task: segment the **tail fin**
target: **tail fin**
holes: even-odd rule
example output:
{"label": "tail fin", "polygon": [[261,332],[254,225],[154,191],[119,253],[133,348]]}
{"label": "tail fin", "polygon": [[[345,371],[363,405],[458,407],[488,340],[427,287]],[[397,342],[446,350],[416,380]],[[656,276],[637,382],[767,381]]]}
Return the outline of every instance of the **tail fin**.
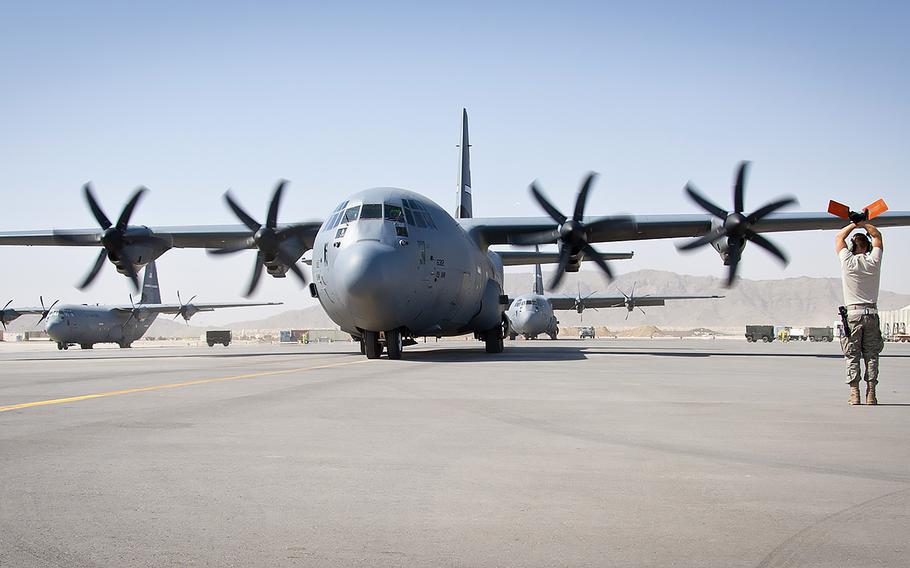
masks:
{"label": "tail fin", "polygon": [[463,121],[462,134],[460,148],[460,167],[457,186],[456,205],[455,218],[472,218],[471,172],[470,171],[470,148],[468,132],[468,121],[466,109],[463,109]]}
{"label": "tail fin", "polygon": [[159,290],[157,270],[154,260],[146,266],[143,280],[142,291],[139,304],[157,304],[161,302],[160,290]]}
{"label": "tail fin", "polygon": [[[534,280],[534,286],[533,293],[541,295],[545,294],[544,293],[544,287],[543,282],[541,265],[536,263],[535,267]],[[535,251],[539,253],[539,246],[535,245]]]}

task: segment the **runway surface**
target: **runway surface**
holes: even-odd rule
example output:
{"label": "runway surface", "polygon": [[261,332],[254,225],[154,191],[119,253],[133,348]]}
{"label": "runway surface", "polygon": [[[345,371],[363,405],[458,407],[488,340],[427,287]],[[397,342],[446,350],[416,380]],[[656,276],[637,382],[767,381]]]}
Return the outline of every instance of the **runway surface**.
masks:
{"label": "runway surface", "polygon": [[366,361],[353,345],[186,347],[56,351],[52,345],[0,345],[0,566],[801,566],[907,566],[910,549],[910,346],[889,344],[883,354],[879,407],[848,407],[842,359],[836,344],[747,344],[741,340],[508,342],[503,355],[485,355],[479,342],[432,342],[408,348],[403,361]]}

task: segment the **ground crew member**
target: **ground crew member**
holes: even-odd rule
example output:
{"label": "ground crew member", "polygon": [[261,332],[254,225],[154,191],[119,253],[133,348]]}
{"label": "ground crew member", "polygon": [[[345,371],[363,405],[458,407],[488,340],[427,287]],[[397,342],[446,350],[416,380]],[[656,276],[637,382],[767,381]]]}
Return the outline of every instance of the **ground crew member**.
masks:
{"label": "ground crew member", "polygon": [[[849,328],[842,337],[841,342],[847,365],[847,382],[851,390],[849,405],[861,405],[859,383],[862,378],[866,381],[866,405],[877,405],[876,390],[879,372],[879,354],[884,346],[877,308],[883,247],[881,232],[866,221],[847,225],[836,235],[836,250],[841,263],[844,301],[847,312],[846,320]],[[866,229],[868,235],[859,232],[851,237],[849,247],[845,239],[856,228]],[[861,368],[861,361],[865,362],[865,373]]]}

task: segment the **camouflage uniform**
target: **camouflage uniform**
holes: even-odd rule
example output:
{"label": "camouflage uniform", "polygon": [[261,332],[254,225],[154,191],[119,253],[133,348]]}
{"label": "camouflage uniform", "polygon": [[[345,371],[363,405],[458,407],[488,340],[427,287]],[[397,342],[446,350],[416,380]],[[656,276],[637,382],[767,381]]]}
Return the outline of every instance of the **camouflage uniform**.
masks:
{"label": "camouflage uniform", "polygon": [[[852,386],[858,386],[861,379],[873,385],[878,382],[879,366],[879,355],[884,346],[884,341],[881,333],[878,314],[863,315],[859,314],[847,315],[851,334],[841,337],[841,345],[847,362],[847,378],[846,382]],[[861,367],[861,361],[865,361],[865,374]],[[858,306],[854,308],[848,307],[854,309],[863,309]]]}

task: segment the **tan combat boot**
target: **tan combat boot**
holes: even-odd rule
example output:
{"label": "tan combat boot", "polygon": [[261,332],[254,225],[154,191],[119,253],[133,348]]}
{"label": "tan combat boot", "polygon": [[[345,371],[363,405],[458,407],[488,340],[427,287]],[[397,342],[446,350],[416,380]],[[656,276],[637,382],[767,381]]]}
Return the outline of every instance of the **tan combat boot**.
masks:
{"label": "tan combat boot", "polygon": [[877,405],[876,388],[876,382],[868,382],[866,392],[866,405]]}
{"label": "tan combat boot", "polygon": [[858,385],[854,385],[850,384],[851,392],[849,402],[850,405],[859,405],[862,403],[861,400],[860,390]]}

